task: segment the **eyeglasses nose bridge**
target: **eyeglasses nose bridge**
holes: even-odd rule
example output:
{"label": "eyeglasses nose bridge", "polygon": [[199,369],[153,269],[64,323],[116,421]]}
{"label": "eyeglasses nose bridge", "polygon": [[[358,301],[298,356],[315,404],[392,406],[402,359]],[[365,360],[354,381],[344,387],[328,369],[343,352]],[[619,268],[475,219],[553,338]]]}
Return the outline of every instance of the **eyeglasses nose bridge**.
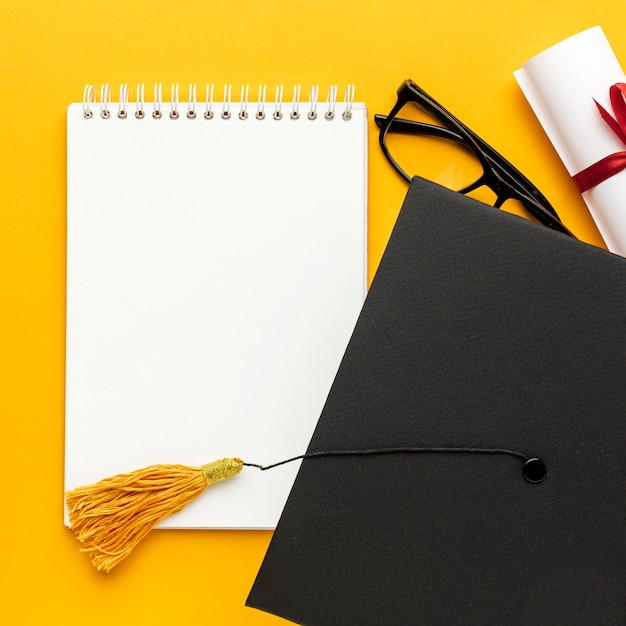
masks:
{"label": "eyeglasses nose bridge", "polygon": [[484,174],[485,184],[492,190],[496,197],[495,207],[500,208],[506,200],[519,195],[516,189],[511,183],[504,179],[501,173],[487,162],[484,166]]}

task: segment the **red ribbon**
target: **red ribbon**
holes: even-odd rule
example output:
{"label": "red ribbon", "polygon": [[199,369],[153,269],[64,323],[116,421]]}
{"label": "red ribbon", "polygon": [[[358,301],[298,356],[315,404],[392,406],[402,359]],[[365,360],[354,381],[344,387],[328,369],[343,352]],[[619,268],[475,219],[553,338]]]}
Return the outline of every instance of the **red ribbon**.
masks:
{"label": "red ribbon", "polygon": [[[572,177],[581,193],[588,190],[616,174],[626,169],[626,151],[621,151],[607,156],[578,173]],[[610,87],[609,93],[611,104],[615,118],[594,99],[601,116],[619,138],[626,146],[626,83],[618,83]]]}

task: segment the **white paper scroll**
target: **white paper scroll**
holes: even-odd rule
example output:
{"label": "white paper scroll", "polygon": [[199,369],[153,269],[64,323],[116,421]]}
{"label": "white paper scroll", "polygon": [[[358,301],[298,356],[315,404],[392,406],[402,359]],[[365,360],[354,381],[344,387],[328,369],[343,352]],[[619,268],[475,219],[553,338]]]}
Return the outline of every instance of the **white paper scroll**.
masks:
{"label": "white paper scroll", "polygon": [[[626,77],[601,28],[597,26],[564,40],[529,60],[514,74],[517,81],[569,173],[573,176],[590,165],[613,153],[626,150],[624,145],[599,114],[594,99],[613,115],[609,97],[609,89],[613,84],[626,81]],[[626,169],[582,194],[593,218],[609,250],[626,257]]]}

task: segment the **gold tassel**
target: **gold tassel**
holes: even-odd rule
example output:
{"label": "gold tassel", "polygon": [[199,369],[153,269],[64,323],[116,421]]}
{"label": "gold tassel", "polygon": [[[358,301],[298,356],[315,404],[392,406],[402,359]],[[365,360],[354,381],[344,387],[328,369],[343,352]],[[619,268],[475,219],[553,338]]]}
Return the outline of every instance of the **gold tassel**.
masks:
{"label": "gold tassel", "polygon": [[69,513],[70,527],[85,546],[80,550],[90,554],[91,561],[98,570],[107,572],[128,556],[133,549],[160,520],[181,510],[204,491],[207,486],[238,474],[244,465],[239,458],[227,458],[198,467],[191,467],[180,465],[154,465],[128,473],[110,477],[92,485],[77,488],[65,494]]}

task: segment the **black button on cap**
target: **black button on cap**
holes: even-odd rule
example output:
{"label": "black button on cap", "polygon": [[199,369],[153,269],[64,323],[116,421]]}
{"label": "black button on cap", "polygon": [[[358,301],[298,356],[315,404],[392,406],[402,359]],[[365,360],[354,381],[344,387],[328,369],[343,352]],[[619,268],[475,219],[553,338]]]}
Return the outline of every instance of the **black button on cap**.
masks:
{"label": "black button on cap", "polygon": [[524,464],[522,472],[523,471],[524,478],[531,483],[538,483],[543,481],[547,474],[547,469],[544,463],[538,458],[529,458]]}

